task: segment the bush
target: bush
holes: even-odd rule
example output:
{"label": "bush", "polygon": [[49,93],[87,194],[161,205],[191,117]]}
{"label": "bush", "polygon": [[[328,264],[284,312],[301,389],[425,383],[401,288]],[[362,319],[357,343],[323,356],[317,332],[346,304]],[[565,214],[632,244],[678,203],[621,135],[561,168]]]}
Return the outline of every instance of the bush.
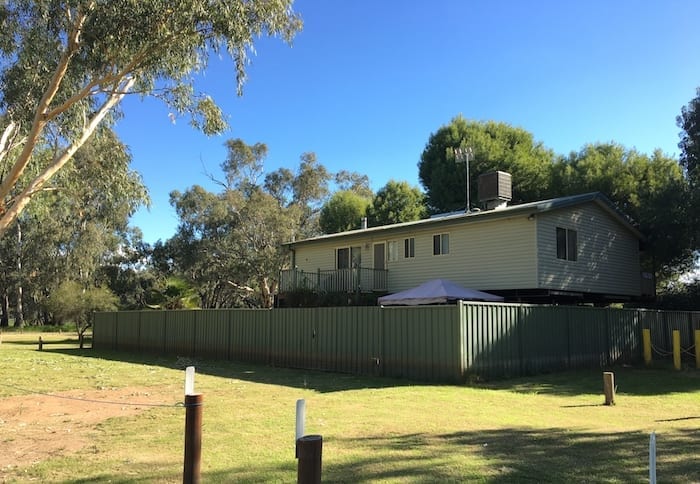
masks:
{"label": "bush", "polygon": [[92,325],[94,312],[116,310],[118,299],[109,289],[91,287],[85,288],[75,281],[68,281],[61,284],[49,297],[47,308],[58,322],[71,321],[75,322],[81,349],[83,345],[83,335]]}

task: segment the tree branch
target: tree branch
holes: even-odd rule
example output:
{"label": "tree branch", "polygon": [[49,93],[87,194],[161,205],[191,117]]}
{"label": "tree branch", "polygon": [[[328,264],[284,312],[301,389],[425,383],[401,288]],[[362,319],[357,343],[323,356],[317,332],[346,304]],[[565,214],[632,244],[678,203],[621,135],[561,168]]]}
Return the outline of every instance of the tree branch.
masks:
{"label": "tree branch", "polygon": [[[37,106],[29,133],[23,148],[9,172],[0,185],[0,214],[4,217],[6,205],[5,201],[29,163],[31,156],[47,122],[46,111],[54,98],[66,74],[71,59],[78,47],[82,26],[87,17],[86,13],[77,17],[73,31],[69,33],[65,50],[62,54],[50,80],[46,90]],[[6,227],[0,223],[0,235]]]}
{"label": "tree branch", "polygon": [[12,202],[11,206],[0,218],[0,234],[4,233],[12,222],[16,219],[35,193],[43,189],[44,184],[70,160],[78,149],[86,142],[107,114],[124,96],[135,82],[135,78],[130,78],[118,89],[114,90],[120,94],[115,94],[109,97],[87,124],[80,138],[75,141],[58,155],[54,159],[49,166],[44,169]]}

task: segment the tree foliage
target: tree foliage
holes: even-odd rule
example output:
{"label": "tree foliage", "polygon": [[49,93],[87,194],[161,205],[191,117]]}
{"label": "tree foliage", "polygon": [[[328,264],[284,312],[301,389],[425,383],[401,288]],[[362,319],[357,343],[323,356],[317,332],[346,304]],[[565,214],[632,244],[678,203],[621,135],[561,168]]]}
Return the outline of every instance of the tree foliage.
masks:
{"label": "tree foliage", "polygon": [[430,136],[419,162],[419,179],[425,191],[427,203],[431,212],[447,212],[465,208],[466,193],[466,163],[457,163],[454,153],[454,148],[467,147],[472,149],[474,155],[469,164],[471,203],[475,206],[477,198],[477,180],[479,175],[494,170],[502,170],[512,174],[513,186],[513,203],[523,202],[546,198],[551,177],[551,168],[554,157],[553,152],[534,140],[530,133],[522,129],[491,121],[485,122],[469,121],[458,115],[447,125],[443,126]]}
{"label": "tree foliage", "polygon": [[418,187],[411,187],[409,183],[402,181],[401,182],[390,180],[385,186],[378,190],[368,211],[368,217],[370,226],[384,225],[419,220],[427,215],[427,208],[425,204],[425,197]]}
{"label": "tree foliage", "polygon": [[320,215],[320,228],[324,233],[329,234],[341,232],[360,228],[362,219],[367,215],[367,211],[372,200],[355,192],[350,190],[342,190],[334,193],[322,208]]}
{"label": "tree foliage", "polygon": [[61,283],[52,293],[47,304],[47,308],[60,323],[75,322],[81,346],[82,347],[84,333],[92,326],[94,312],[117,310],[117,297],[107,289],[98,287],[85,287],[76,281],[68,281]]}
{"label": "tree foliage", "polygon": [[[0,161],[9,165],[0,184],[0,234],[4,233],[33,197],[43,189],[48,181],[71,160],[99,126],[111,123],[120,113],[118,108],[123,97],[129,93],[154,96],[164,101],[174,113],[188,117],[193,126],[207,133],[219,133],[226,127],[221,110],[211,97],[195,90],[195,75],[206,68],[210,58],[226,51],[232,60],[239,95],[245,78],[245,68],[256,37],[265,34],[289,41],[301,27],[301,21],[291,8],[291,0],[210,2],[201,0],[179,0],[175,3],[164,0],[79,0],[71,2],[40,0],[15,0],[0,4],[0,87]],[[52,147],[51,157],[45,158],[41,146]]]}
{"label": "tree foliage", "polygon": [[[48,183],[0,240],[0,288],[17,309],[16,324],[26,312],[30,320],[42,320],[48,322],[44,304],[49,294],[65,280],[78,280],[87,285],[93,282],[99,269],[111,255],[119,252],[131,232],[128,226],[129,218],[139,206],[148,203],[148,196],[140,176],[129,168],[131,158],[126,148],[111,130],[101,128],[76,153],[72,161]],[[37,157],[50,158],[53,152],[45,146]],[[0,162],[0,168],[7,167]]]}
{"label": "tree foliage", "polygon": [[682,129],[680,136],[679,148],[681,149],[680,162],[690,182],[694,188],[700,186],[700,88],[696,89],[696,97],[689,102],[688,105],[681,108],[681,113],[676,119],[678,127]]}
{"label": "tree foliage", "polygon": [[687,105],[682,107],[681,113],[677,118],[677,124],[681,129],[679,147],[681,149],[680,164],[684,171],[688,180],[690,192],[689,197],[690,209],[688,213],[687,223],[692,227],[693,247],[696,251],[700,250],[700,88],[697,88],[695,97]]}
{"label": "tree foliage", "polygon": [[267,154],[267,147],[261,143],[249,145],[239,139],[226,142],[228,157],[221,165],[226,179],[220,183],[222,192],[212,193],[200,186],[194,186],[182,193],[175,191],[171,193],[171,203],[175,208],[180,222],[175,236],[154,249],[159,266],[171,275],[181,276],[198,291],[202,308],[247,306],[270,307],[278,282],[279,273],[287,258],[281,247],[281,243],[318,233],[318,210],[327,194],[330,175],[311,152],[303,154],[297,171],[282,169],[262,177],[264,160]]}

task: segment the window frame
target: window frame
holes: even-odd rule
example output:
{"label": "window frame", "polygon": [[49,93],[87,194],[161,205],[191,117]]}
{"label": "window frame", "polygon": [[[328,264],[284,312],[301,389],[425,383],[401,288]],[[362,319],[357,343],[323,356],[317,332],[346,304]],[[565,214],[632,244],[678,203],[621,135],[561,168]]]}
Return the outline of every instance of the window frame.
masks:
{"label": "window frame", "polygon": [[399,260],[399,244],[398,240],[388,240],[387,243],[387,262],[395,262]]}
{"label": "window frame", "polygon": [[576,262],[578,259],[578,240],[577,230],[557,226],[555,238],[556,242],[556,258],[559,260],[564,260],[572,262]]}
{"label": "window frame", "polygon": [[[361,254],[362,250],[361,246],[346,246],[342,247],[337,247],[335,250],[335,266],[336,270],[340,270],[353,269],[360,267],[361,263]],[[340,254],[345,253],[348,255],[344,258],[344,262],[348,265],[345,267],[340,267],[340,263],[341,259]]]}
{"label": "window frame", "polygon": [[406,237],[408,238],[404,238],[404,258],[406,259],[415,258],[415,237]]}
{"label": "window frame", "polygon": [[433,234],[433,256],[447,255],[450,253],[449,248],[449,233],[442,233],[438,234]]}

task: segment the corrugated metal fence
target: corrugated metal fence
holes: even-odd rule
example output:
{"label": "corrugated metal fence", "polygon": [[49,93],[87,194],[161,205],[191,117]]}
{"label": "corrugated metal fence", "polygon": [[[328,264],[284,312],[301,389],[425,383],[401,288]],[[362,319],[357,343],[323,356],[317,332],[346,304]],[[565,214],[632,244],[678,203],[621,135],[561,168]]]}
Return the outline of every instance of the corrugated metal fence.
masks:
{"label": "corrugated metal fence", "polygon": [[664,348],[669,344],[672,329],[682,329],[684,343],[692,341],[693,329],[700,329],[700,313],[669,312],[479,303],[466,303],[455,306],[306,308],[262,310],[249,309],[96,313],[92,346],[102,349],[233,360],[287,367],[312,369],[440,382],[460,382],[472,377],[494,378],[522,375],[569,368],[598,367],[637,362],[641,357],[641,327],[651,327],[654,341]]}

